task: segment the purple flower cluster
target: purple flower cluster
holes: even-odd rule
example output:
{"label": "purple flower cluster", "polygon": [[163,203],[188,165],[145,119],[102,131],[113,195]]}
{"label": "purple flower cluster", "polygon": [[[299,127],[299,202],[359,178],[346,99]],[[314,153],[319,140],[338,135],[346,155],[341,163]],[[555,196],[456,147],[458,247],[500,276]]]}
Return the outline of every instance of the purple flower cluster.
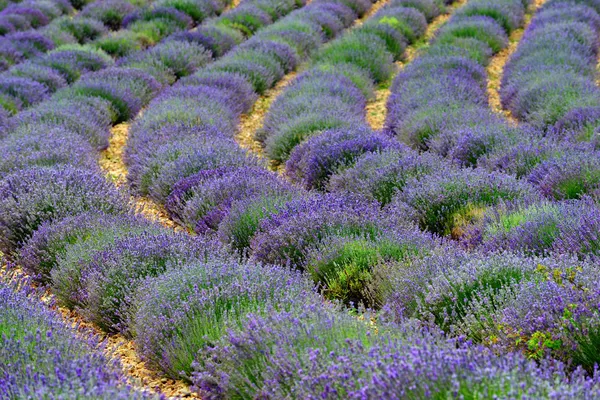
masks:
{"label": "purple flower cluster", "polygon": [[386,205],[390,202],[397,192],[402,191],[407,182],[416,179],[420,179],[448,167],[440,158],[430,153],[419,154],[408,147],[400,148],[394,147],[378,152],[368,152],[358,157],[353,165],[336,171],[329,180],[327,190],[331,192],[348,193],[356,193]]}
{"label": "purple flower cluster", "polygon": [[598,378],[589,378],[581,369],[571,374],[567,366],[556,362],[544,362],[537,364],[518,353],[498,357],[487,349],[459,340],[447,340],[437,333],[409,325],[380,327],[377,335],[364,323],[320,306],[313,306],[297,311],[274,313],[267,316],[250,315],[241,327],[233,330],[216,345],[207,349],[193,376],[195,387],[207,399],[238,398],[373,399],[409,399],[475,397],[491,398],[552,397],[575,399],[598,395]]}
{"label": "purple flower cluster", "polygon": [[221,222],[227,215],[231,207],[235,201],[262,196],[277,196],[293,191],[290,185],[280,179],[277,175],[259,167],[243,167],[238,169],[222,170],[207,170],[191,176],[179,182],[173,190],[166,203],[167,210],[172,218],[196,233],[205,233],[216,230]]}
{"label": "purple flower cluster", "polygon": [[583,258],[590,255],[597,256],[600,248],[599,243],[598,226],[599,210],[596,204],[588,197],[581,200],[561,202],[547,202],[528,204],[511,204],[501,205],[487,214],[481,225],[473,227],[467,236],[469,245],[480,245],[487,251],[507,250],[539,255],[554,254],[571,254]]}
{"label": "purple flower cluster", "polygon": [[380,210],[377,203],[365,201],[361,198],[354,196],[343,196],[330,194],[324,195],[315,194],[290,201],[274,213],[263,220],[250,243],[253,258],[261,262],[292,266],[301,268],[304,264],[308,248],[318,243],[327,236],[333,235],[346,236],[361,236],[372,239],[387,229],[402,225],[400,221],[396,220],[394,215],[387,215]]}
{"label": "purple flower cluster", "polygon": [[365,154],[376,153],[390,149],[397,149],[402,146],[392,138],[374,132],[367,128],[352,128],[346,129],[328,130],[317,136],[312,137],[295,148],[286,164],[286,175],[294,182],[300,183],[307,189],[323,189],[327,186],[330,176],[353,166],[356,160]]}
{"label": "purple flower cluster", "polygon": [[52,0],[48,1],[42,0],[29,0],[21,2],[11,2],[0,11],[0,35],[5,36],[18,32],[37,28],[48,24],[54,19],[72,12],[74,7],[79,8],[78,0],[74,0],[70,2],[66,0]]}
{"label": "purple flower cluster", "polygon": [[85,338],[77,337],[64,323],[59,314],[48,310],[41,304],[35,293],[28,295],[13,287],[0,282],[0,318],[2,322],[2,346],[0,350],[0,397],[8,399],[25,398],[60,398],[81,399],[85,398],[104,399],[142,399],[159,398],[136,390],[129,386],[119,372],[119,366],[113,361],[109,361],[98,348],[98,340],[93,337]]}
{"label": "purple flower cluster", "polygon": [[[545,129],[551,129],[554,124],[560,126],[569,125],[569,120],[576,120],[583,110],[600,107],[600,92],[595,83],[598,42],[599,16],[600,8],[596,3],[587,1],[550,1],[538,11],[524,34],[517,50],[512,56],[506,66],[502,82],[501,95],[503,105],[512,112],[515,117]],[[598,126],[597,118],[593,125]]]}
{"label": "purple flower cluster", "polygon": [[79,169],[69,166],[64,166],[55,168],[41,167],[35,167],[21,171],[17,171],[0,181],[0,250],[6,254],[10,254],[19,249],[24,243],[42,223],[67,217],[74,214],[91,211],[103,212],[111,214],[125,213],[128,209],[127,201],[123,195],[117,191],[115,187],[96,172]]}

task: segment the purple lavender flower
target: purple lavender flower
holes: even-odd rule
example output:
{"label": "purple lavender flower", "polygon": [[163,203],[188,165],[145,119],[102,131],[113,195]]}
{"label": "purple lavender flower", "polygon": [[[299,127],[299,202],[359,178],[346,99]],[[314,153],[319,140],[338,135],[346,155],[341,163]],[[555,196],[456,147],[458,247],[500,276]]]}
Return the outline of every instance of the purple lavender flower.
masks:
{"label": "purple lavender flower", "polygon": [[330,176],[343,169],[352,167],[355,162],[362,154],[379,152],[389,148],[397,148],[401,147],[396,141],[386,136],[375,133],[369,129],[362,127],[346,130],[331,130],[312,137],[294,149],[286,163],[286,174],[293,182],[297,182],[307,189],[324,189],[327,185]]}

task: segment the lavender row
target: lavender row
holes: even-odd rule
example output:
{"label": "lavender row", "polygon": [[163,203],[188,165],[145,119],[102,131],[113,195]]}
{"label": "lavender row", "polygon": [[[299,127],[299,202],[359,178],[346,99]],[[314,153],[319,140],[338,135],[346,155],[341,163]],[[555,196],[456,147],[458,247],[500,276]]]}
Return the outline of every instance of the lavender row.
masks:
{"label": "lavender row", "polygon": [[86,340],[76,336],[64,323],[59,314],[47,310],[34,293],[28,296],[18,288],[0,283],[0,331],[3,345],[0,349],[0,396],[5,399],[56,399],[60,398],[79,399],[141,399],[156,398],[134,390],[126,384],[124,378],[118,373],[120,367],[101,354],[101,348],[94,337],[90,337]]}
{"label": "lavender row", "polygon": [[554,136],[572,141],[589,141],[594,139],[594,130],[598,125],[598,111],[600,103],[600,90],[596,85],[596,68],[598,52],[598,35],[600,24],[600,6],[594,1],[549,1],[542,6],[526,31],[516,51],[507,63],[500,92],[503,106],[512,112],[515,117],[522,121],[530,123]]}
{"label": "lavender row", "polygon": [[365,104],[373,95],[373,87],[389,80],[394,70],[394,61],[403,58],[406,46],[422,38],[427,26],[427,18],[422,11],[431,10],[428,15],[432,18],[441,12],[440,6],[430,1],[408,2],[392,1],[378,11],[360,26],[323,48],[314,59],[313,66],[295,79],[275,101],[267,114],[263,127],[256,135],[269,158],[277,162],[287,162],[286,167],[287,176],[307,189],[323,189],[330,175],[344,164],[348,165],[362,153],[378,151],[390,147],[399,147],[394,140],[372,132],[367,126],[365,120]]}
{"label": "lavender row", "polygon": [[[90,3],[74,16],[66,15],[55,19],[50,23],[37,29],[31,29],[24,31],[9,33],[0,38],[0,70],[7,70],[30,59],[36,58],[51,50],[65,44],[83,44],[88,43],[103,35],[107,34],[111,22],[120,21],[128,13],[133,12],[137,7],[126,0],[116,0],[105,4],[112,6],[109,13],[103,13],[97,12],[104,2],[98,2]],[[16,71],[15,76],[21,76]]]}

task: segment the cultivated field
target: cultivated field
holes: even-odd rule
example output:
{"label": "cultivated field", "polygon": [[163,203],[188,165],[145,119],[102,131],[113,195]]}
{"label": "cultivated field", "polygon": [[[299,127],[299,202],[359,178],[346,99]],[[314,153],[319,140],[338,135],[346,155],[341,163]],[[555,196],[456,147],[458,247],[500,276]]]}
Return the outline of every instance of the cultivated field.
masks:
{"label": "cultivated field", "polygon": [[600,399],[600,116],[599,57],[600,45],[600,0],[0,0],[0,400],[43,399],[358,399]]}

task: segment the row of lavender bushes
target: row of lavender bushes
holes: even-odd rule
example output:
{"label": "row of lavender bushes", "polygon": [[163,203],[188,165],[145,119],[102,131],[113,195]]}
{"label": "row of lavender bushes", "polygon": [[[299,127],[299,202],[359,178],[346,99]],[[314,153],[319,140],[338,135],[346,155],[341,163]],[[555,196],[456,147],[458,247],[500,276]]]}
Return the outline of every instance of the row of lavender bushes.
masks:
{"label": "row of lavender bushes", "polygon": [[77,337],[72,329],[68,328],[57,313],[49,310],[42,304],[38,293],[24,291],[15,284],[0,283],[0,336],[2,343],[0,350],[0,396],[4,399],[146,399],[159,397],[133,390],[120,374],[119,366],[102,354],[102,344],[93,336]]}
{"label": "row of lavender bushes", "polygon": [[508,63],[502,81],[501,99],[504,107],[511,111],[516,118],[540,128],[549,135],[576,142],[595,140],[599,118],[600,90],[596,84],[596,68],[599,44],[598,39],[600,27],[600,5],[594,1],[563,1],[553,0],[545,3],[525,32],[517,50]]}
{"label": "row of lavender bushes", "polygon": [[12,33],[34,29],[48,25],[51,21],[64,15],[68,15],[74,13],[74,8],[80,9],[88,2],[85,0],[75,0],[71,1],[67,0],[28,0],[20,2],[12,2],[4,4],[0,12],[0,37]]}

